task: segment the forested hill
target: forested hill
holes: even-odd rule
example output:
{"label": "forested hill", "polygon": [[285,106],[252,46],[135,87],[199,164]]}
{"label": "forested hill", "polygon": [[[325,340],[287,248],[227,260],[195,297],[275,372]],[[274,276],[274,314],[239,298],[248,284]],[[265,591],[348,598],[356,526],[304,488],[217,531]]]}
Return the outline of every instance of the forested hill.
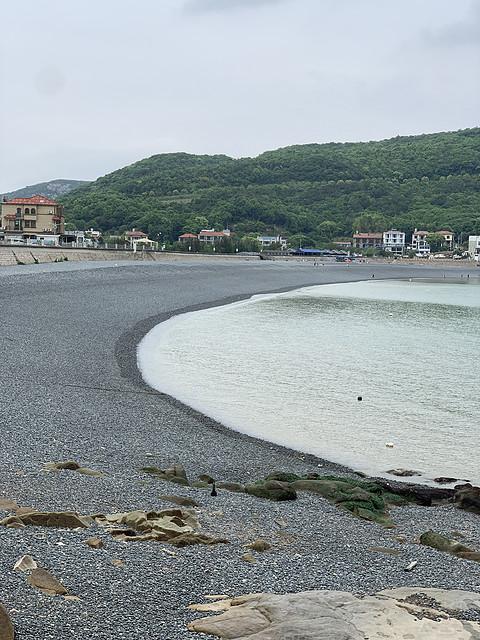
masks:
{"label": "forested hill", "polygon": [[325,242],[333,237],[351,234],[353,228],[375,231],[388,224],[409,231],[416,227],[432,230],[450,227],[457,232],[480,233],[480,127],[463,131],[396,138],[378,142],[314,144],[294,146],[264,153],[255,158],[233,159],[223,155],[201,156],[180,153],[156,155],[114,172],[63,197],[68,219],[79,227],[92,227],[115,233],[135,226],[155,236],[161,233],[164,239],[174,240],[183,230],[194,231],[205,225],[218,228],[229,225],[239,236],[274,230],[292,235],[304,234],[311,243]]}

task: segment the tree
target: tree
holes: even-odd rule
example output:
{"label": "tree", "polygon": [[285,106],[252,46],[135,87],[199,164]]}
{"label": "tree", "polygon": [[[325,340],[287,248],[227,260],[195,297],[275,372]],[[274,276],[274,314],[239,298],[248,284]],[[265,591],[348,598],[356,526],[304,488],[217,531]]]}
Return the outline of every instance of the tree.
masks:
{"label": "tree", "polygon": [[436,233],[432,233],[427,236],[427,241],[430,246],[431,252],[437,252],[442,250],[445,246],[445,238],[441,235]]}
{"label": "tree", "polygon": [[384,231],[389,226],[384,216],[377,212],[365,212],[353,219],[353,232],[377,232]]}

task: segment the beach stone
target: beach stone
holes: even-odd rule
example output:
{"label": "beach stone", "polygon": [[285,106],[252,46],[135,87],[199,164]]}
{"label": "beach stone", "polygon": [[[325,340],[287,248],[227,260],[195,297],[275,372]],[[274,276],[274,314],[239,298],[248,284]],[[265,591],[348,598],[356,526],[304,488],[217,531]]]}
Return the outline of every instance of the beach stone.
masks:
{"label": "beach stone", "polygon": [[[439,476],[441,477],[434,478],[434,482],[435,482],[439,484],[451,484],[455,482],[459,482],[460,480],[456,478]],[[462,481],[467,483],[470,481],[466,480]]]}
{"label": "beach stone", "polygon": [[103,541],[99,538],[97,537],[93,537],[85,540],[85,544],[87,544],[90,548],[95,549],[99,549],[103,547],[104,545]]}
{"label": "beach stone", "polygon": [[480,560],[480,553],[477,552],[457,541],[432,531],[428,531],[420,536],[420,544],[445,552],[449,553],[461,558],[479,562]]}
{"label": "beach stone", "polygon": [[396,469],[391,469],[385,472],[389,474],[400,477],[407,477],[418,476],[422,475],[421,472],[405,469],[400,468]]}
{"label": "beach stone", "polygon": [[231,492],[240,493],[244,493],[245,491],[245,486],[242,484],[234,482],[217,482],[216,485],[217,489],[223,489]]}
{"label": "beach stone", "polygon": [[85,528],[91,525],[92,519],[87,516],[82,516],[73,512],[31,512],[18,515],[10,516],[0,521],[0,525],[7,526],[17,525],[18,526],[37,526],[63,528]]}
{"label": "beach stone", "polygon": [[75,471],[81,468],[81,465],[77,462],[73,460],[66,460],[68,461],[53,462],[44,464],[46,469],[53,470],[70,470]]}
{"label": "beach stone", "polygon": [[79,474],[88,476],[92,477],[96,477],[100,478],[105,477],[105,474],[102,472],[85,467],[81,467],[76,470]]}
{"label": "beach stone", "polygon": [[30,571],[39,567],[36,562],[30,555],[25,555],[18,559],[13,568],[14,571],[19,571],[23,572]]}
{"label": "beach stone", "polygon": [[207,474],[202,474],[198,476],[199,481],[209,484],[213,484],[214,480],[214,478]]}
{"label": "beach stone", "polygon": [[266,541],[262,539],[258,539],[248,545],[249,548],[255,551],[259,552],[263,552],[268,550],[271,549],[271,544]]}
{"label": "beach stone", "polygon": [[28,582],[33,586],[37,588],[44,593],[48,595],[66,595],[68,592],[66,588],[53,575],[43,568],[38,568],[33,570],[28,579]]}
{"label": "beach stone", "polygon": [[15,501],[5,498],[0,498],[0,510],[13,511],[15,511],[18,507],[17,503]]}
{"label": "beach stone", "polygon": [[478,514],[480,514],[480,487],[473,486],[468,483],[464,485],[455,486],[455,496],[454,500],[458,508]]}
{"label": "beach stone", "polygon": [[167,480],[171,482],[185,486],[190,486],[184,467],[180,464],[173,464],[172,466],[164,470],[157,467],[143,467],[142,471],[151,475],[153,475],[160,479]]}
{"label": "beach stone", "polygon": [[256,563],[256,558],[250,553],[246,553],[241,556],[241,558],[242,560],[249,563]]}
{"label": "beach stone", "polygon": [[14,640],[14,629],[13,624],[4,606],[0,603],[0,640]]}
{"label": "beach stone", "polygon": [[182,547],[200,544],[207,545],[223,544],[227,544],[230,542],[224,538],[217,538],[203,534],[195,532],[189,533],[182,534],[173,538],[169,540],[169,543],[177,547]]}
{"label": "beach stone", "polygon": [[[373,596],[357,597],[349,593],[337,591],[314,591],[281,595],[260,593],[238,597],[224,602],[225,611],[218,615],[194,620],[188,624],[189,630],[231,640],[278,640],[298,638],[304,640],[364,640],[368,638],[381,638],[385,640],[437,640],[442,637],[451,640],[479,640],[480,624],[459,619],[463,611],[468,611],[479,603],[479,595],[460,591],[450,597],[448,591],[424,589],[392,589]],[[421,602],[425,593],[429,605],[414,604],[416,597]],[[442,609],[448,602],[448,614]],[[205,610],[208,606],[203,605],[201,610]]]}
{"label": "beach stone", "polygon": [[261,481],[255,483],[246,485],[245,488],[246,493],[261,498],[263,498],[275,501],[285,501],[294,500],[297,498],[297,494],[294,488],[293,488],[287,483],[271,480]]}

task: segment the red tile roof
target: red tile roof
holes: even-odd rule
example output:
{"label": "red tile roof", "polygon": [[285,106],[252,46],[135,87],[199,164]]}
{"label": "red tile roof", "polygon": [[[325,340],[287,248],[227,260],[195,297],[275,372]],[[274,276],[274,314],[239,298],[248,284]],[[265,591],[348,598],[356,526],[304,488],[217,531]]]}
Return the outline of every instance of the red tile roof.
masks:
{"label": "red tile roof", "polygon": [[146,238],[147,236],[148,235],[143,232],[139,231],[128,231],[127,233],[126,231],[126,236],[132,238]]}
{"label": "red tile roof", "polygon": [[212,231],[206,230],[202,230],[201,232],[200,230],[199,236],[219,237],[224,237],[226,234],[222,232]]}
{"label": "red tile roof", "polygon": [[33,195],[35,196],[24,198],[16,198],[11,200],[7,200],[4,204],[8,204],[43,205],[57,205],[57,202],[46,197],[41,195]]}
{"label": "red tile roof", "polygon": [[192,238],[197,239],[197,235],[190,233],[185,233],[181,235],[180,234],[179,238]]}

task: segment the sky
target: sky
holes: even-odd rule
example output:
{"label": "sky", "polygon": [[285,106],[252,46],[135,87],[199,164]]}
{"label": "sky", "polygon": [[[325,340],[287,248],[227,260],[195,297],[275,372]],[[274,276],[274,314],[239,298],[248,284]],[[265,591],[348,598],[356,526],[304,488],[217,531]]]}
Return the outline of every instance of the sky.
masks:
{"label": "sky", "polygon": [[224,153],[235,157],[256,155],[266,150],[301,143],[382,139],[397,136],[480,126],[480,0],[19,0],[2,4],[0,54],[0,193],[55,178],[92,179],[153,154],[180,151],[203,154]]}

